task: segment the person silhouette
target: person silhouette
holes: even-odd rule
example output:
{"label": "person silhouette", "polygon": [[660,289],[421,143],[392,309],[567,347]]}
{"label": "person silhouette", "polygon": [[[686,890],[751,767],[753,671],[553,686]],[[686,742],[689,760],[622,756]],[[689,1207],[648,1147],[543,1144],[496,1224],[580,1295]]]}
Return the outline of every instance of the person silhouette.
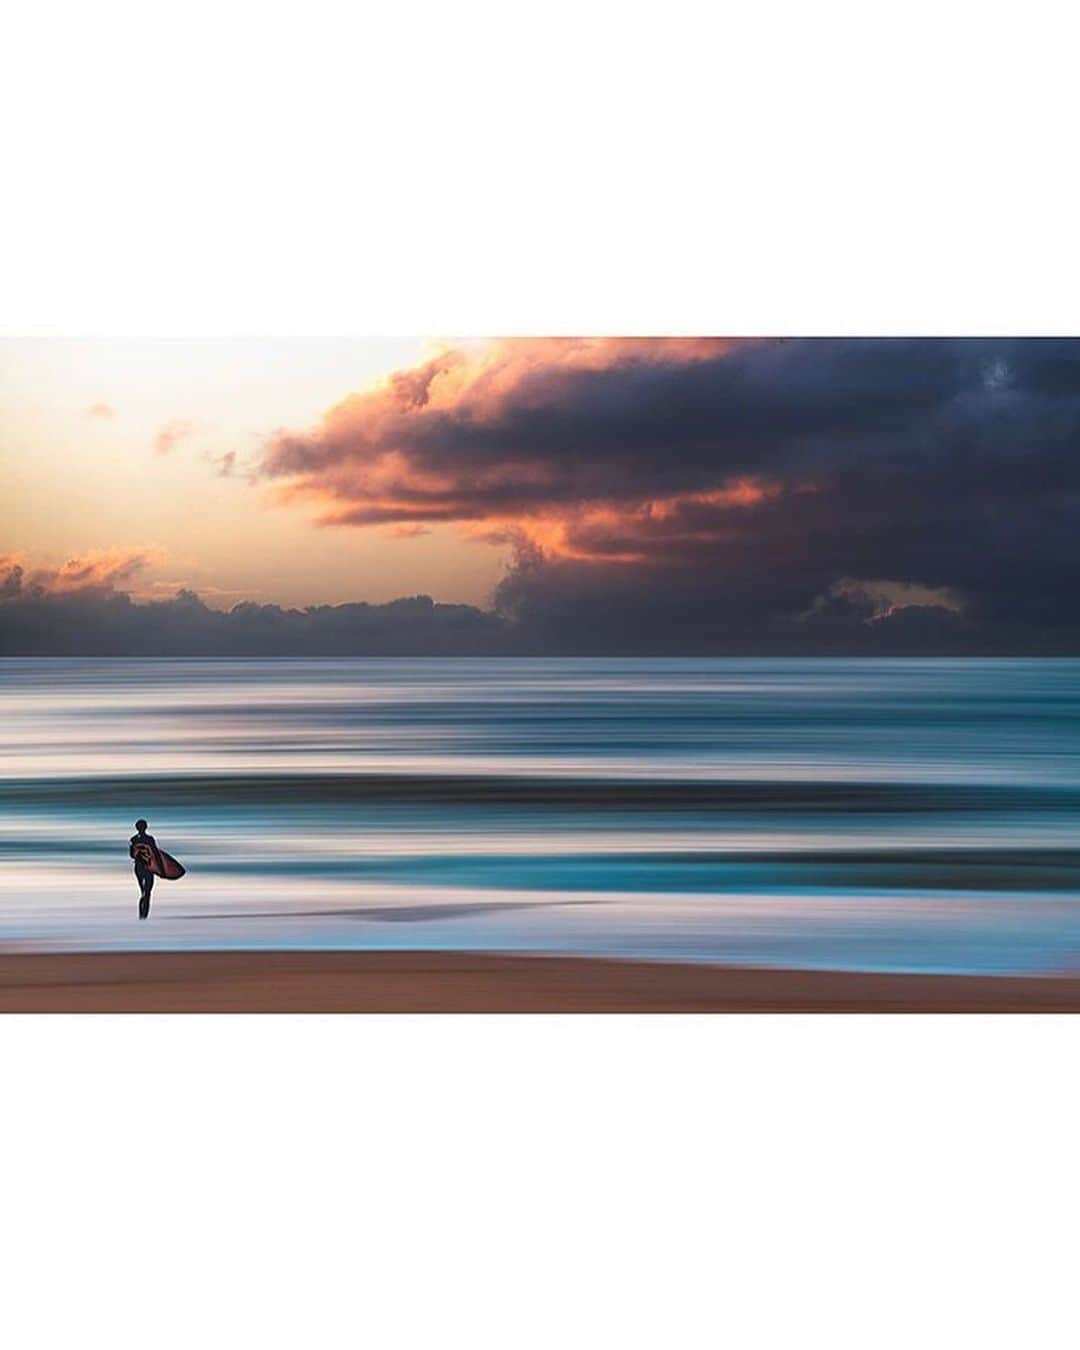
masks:
{"label": "person silhouette", "polygon": [[147,820],[140,819],[135,822],[136,833],[129,842],[129,854],[134,861],[134,872],[140,888],[138,919],[143,920],[149,918],[151,897],[155,876],[149,865],[153,853],[156,849],[156,842],[152,835],[147,834]]}

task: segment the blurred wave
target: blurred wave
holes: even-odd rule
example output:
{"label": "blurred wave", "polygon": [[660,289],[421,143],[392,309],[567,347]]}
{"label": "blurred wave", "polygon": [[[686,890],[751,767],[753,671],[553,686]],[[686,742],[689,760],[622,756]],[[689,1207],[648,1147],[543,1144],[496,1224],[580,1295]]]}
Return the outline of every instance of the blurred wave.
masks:
{"label": "blurred wave", "polygon": [[[590,952],[880,970],[1073,970],[1080,959],[1080,662],[1071,660],[719,660],[135,661],[5,659],[0,664],[0,944],[95,946],[410,946]],[[137,815],[190,870],[182,882],[157,884],[151,923],[134,923],[137,894],[125,848]]]}

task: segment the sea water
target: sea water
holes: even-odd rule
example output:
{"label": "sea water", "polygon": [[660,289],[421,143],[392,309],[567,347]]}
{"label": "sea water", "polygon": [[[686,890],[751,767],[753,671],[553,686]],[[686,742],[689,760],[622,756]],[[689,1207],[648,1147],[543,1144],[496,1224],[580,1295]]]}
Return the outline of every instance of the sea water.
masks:
{"label": "sea water", "polygon": [[[699,659],[213,660],[0,660],[0,948],[409,948],[588,953],[740,964],[888,970],[1052,972],[1080,967],[1080,661]],[[137,817],[189,869],[182,881],[156,883],[151,920],[141,924],[127,843]]]}

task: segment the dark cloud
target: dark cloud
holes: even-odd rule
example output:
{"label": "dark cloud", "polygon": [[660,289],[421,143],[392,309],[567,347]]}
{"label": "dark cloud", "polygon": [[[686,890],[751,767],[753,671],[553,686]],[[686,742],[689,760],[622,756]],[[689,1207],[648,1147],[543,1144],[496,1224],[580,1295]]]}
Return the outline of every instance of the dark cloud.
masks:
{"label": "dark cloud", "polygon": [[879,600],[828,594],[809,613],[790,618],[782,614],[802,596],[800,587],[774,588],[765,596],[783,616],[762,621],[762,592],[718,599],[712,578],[678,579],[667,573],[611,572],[564,563],[530,565],[523,557],[500,586],[493,609],[437,603],[427,596],[407,597],[383,604],[356,603],[295,609],[245,602],[224,611],[210,608],[193,592],[181,591],[171,599],[137,603],[125,592],[100,588],[54,593],[23,584],[17,567],[0,576],[0,656],[434,656],[760,654],[880,655],[989,654],[1080,654],[1076,631],[1057,626],[1019,625],[973,619],[943,605],[911,603],[881,611]]}
{"label": "dark cloud", "polygon": [[474,368],[444,355],[416,372],[406,386],[393,383],[343,401],[312,434],[279,434],[268,448],[263,471],[273,477],[291,477],[304,491],[324,495],[332,522],[365,523],[371,517],[475,519],[511,512],[525,517],[554,508],[592,503],[642,502],[717,490],[734,477],[814,473],[888,453],[898,438],[917,432],[966,390],[985,390],[983,370],[998,349],[975,344],[847,339],[683,346],[663,340],[601,342],[565,352],[562,342],[505,342]]}
{"label": "dark cloud", "polygon": [[[502,343],[473,369],[465,356],[443,355],[399,388],[393,384],[346,400],[310,435],[278,437],[268,450],[264,471],[325,502],[325,520],[337,524],[456,519],[485,539],[517,539],[519,557],[497,595],[497,608],[532,638],[575,649],[882,648],[1080,649],[1080,341],[1069,339],[911,339],[803,339],[680,347],[655,341],[585,344]],[[876,611],[836,593],[839,582],[890,589],[897,599]]]}
{"label": "dark cloud", "polygon": [[420,596],[374,605],[364,603],[312,607],[301,610],[244,602],[225,612],[209,608],[192,591],[181,591],[171,600],[134,603],[126,592],[101,590],[55,594],[23,586],[0,573],[0,655],[270,656],[345,655],[466,655],[506,651],[502,622],[494,615],[469,606],[436,604],[430,597]]}

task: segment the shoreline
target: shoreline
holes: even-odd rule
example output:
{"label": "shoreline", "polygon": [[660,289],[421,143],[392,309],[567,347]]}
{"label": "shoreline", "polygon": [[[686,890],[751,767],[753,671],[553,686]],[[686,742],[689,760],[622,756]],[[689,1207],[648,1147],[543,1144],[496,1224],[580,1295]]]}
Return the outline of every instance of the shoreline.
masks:
{"label": "shoreline", "polygon": [[581,956],[422,951],[273,951],[0,952],[0,1012],[81,1012],[226,1013],[281,1012],[468,1013],[851,1012],[967,1013],[1080,1012],[1080,976],[926,975],[737,967]]}

